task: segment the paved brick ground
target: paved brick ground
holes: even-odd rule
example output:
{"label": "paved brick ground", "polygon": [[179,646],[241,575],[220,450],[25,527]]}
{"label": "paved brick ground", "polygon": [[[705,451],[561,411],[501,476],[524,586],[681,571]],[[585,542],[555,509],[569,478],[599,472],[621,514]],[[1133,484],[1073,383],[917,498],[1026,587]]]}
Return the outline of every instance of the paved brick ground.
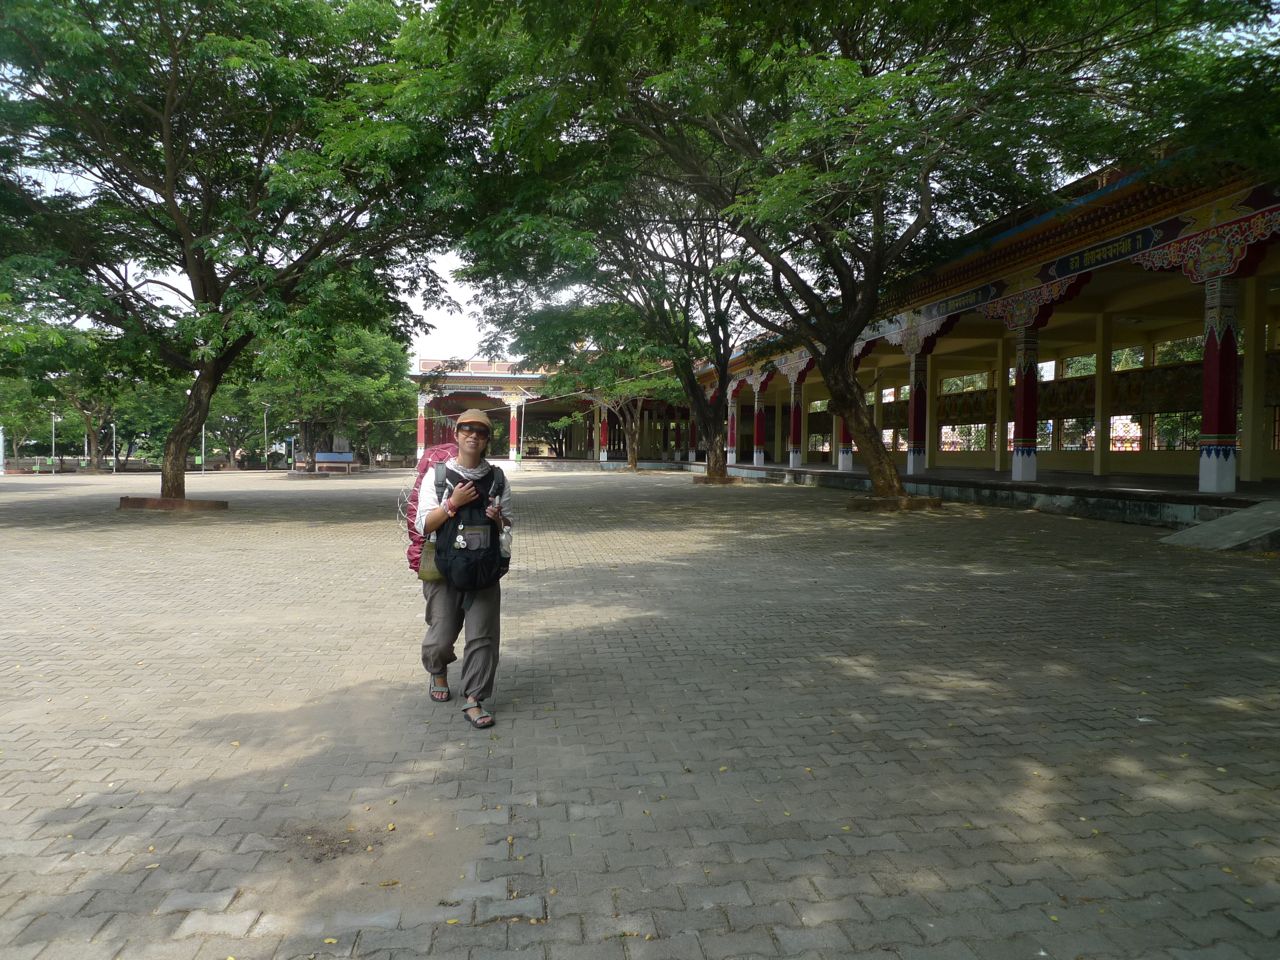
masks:
{"label": "paved brick ground", "polygon": [[404,569],[393,514],[402,476],[303,483],[259,476],[191,477],[189,495],[231,497],[227,514],[178,517],[113,511],[118,495],[155,493],[155,479],[3,478],[0,499],[0,959],[207,960],[316,957],[583,960],[856,957],[890,960],[1097,958],[1233,960],[1280,957],[1280,566],[1274,557],[1204,555],[1158,545],[1159,531],[1009,511],[952,508],[939,515],[849,516],[837,492],[779,487],[696,488],[686,476],[525,475],[515,478],[521,520],[516,568],[506,582],[506,642],[493,732],[471,731],[454,705],[431,705],[417,658],[422,603]]}

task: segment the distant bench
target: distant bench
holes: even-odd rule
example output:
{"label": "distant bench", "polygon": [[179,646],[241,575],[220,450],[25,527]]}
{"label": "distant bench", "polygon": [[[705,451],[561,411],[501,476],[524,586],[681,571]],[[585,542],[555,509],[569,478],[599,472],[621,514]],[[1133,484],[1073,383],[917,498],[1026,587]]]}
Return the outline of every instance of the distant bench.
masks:
{"label": "distant bench", "polygon": [[358,470],[360,466],[355,463],[355,457],[353,452],[319,452],[315,454],[316,472],[342,472],[351,473],[353,469]]}

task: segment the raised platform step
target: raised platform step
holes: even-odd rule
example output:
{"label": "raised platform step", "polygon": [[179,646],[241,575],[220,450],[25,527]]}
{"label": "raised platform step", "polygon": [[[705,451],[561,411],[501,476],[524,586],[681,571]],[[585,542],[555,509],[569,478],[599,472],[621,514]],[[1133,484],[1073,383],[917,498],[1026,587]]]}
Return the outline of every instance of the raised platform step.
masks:
{"label": "raised platform step", "polygon": [[1180,546],[1209,550],[1280,550],[1280,502],[1268,501],[1237,510],[1225,516],[1184,529],[1163,538],[1162,542]]}

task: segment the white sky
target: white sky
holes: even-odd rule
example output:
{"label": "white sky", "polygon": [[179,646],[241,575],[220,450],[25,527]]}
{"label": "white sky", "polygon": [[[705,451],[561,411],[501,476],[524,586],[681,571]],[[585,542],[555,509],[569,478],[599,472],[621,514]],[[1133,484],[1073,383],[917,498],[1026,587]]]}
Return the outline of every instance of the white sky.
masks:
{"label": "white sky", "polygon": [[452,279],[452,272],[460,266],[460,259],[451,254],[439,260],[435,267],[446,279],[446,288],[450,297],[463,309],[459,312],[451,312],[442,308],[423,308],[420,302],[412,304],[415,310],[436,328],[429,334],[415,336],[413,344],[414,370],[418,369],[416,360],[423,358],[440,359],[462,358],[469,359],[477,355],[481,336],[475,308],[470,303],[473,288]]}

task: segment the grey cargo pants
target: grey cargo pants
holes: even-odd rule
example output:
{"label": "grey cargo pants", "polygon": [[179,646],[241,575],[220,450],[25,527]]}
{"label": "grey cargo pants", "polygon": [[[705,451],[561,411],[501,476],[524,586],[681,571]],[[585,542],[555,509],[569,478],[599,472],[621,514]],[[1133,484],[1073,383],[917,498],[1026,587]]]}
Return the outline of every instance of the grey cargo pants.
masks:
{"label": "grey cargo pants", "polygon": [[422,645],[422,663],[430,675],[446,674],[447,666],[458,659],[454,649],[459,633],[465,628],[461,691],[464,698],[482,702],[492,696],[499,656],[501,592],[499,584],[472,593],[469,609],[463,610],[463,594],[445,582],[423,582],[427,629]]}

